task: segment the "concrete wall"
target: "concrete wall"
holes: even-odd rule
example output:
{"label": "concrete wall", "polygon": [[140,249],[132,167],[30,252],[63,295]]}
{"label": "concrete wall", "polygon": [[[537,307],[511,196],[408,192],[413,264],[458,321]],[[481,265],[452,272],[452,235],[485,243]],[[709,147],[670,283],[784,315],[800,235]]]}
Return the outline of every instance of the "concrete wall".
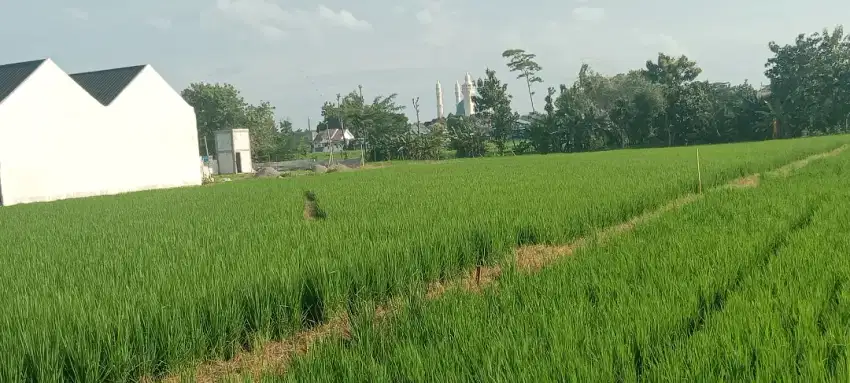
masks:
{"label": "concrete wall", "polygon": [[110,160],[103,147],[111,144],[105,140],[111,133],[107,131],[103,107],[52,61],[47,60],[0,104],[0,185],[2,189],[4,205],[93,195],[109,186],[100,165]]}
{"label": "concrete wall", "polygon": [[[223,130],[215,132],[216,146],[216,158],[218,161],[218,174],[231,174],[239,172],[244,173],[253,173],[253,166],[251,158],[249,129],[233,129],[231,130]],[[235,155],[238,153],[239,164],[236,163]],[[241,168],[237,170],[237,165]]]}
{"label": "concrete wall", "polygon": [[[128,191],[198,185],[203,181],[198,165],[199,152],[196,119],[193,108],[150,66],[146,66],[129,85],[106,109],[113,134],[110,139],[118,144],[113,146],[112,157],[120,164],[122,159],[128,159],[127,155],[134,152],[140,156],[141,160],[121,174],[121,179],[113,181],[113,187],[124,191]],[[126,161],[122,166],[127,166],[132,161]]]}
{"label": "concrete wall", "polygon": [[253,172],[253,166],[251,156],[251,151],[249,129],[233,129],[233,147],[235,152],[239,153],[239,157],[241,161],[241,169],[243,173],[249,173]]}
{"label": "concrete wall", "polygon": [[[201,184],[201,172],[198,165],[197,137],[194,112],[170,86],[148,66],[109,107],[103,107],[52,61],[48,60],[0,104],[0,188],[4,205],[110,194],[156,188]],[[134,150],[140,155],[141,161],[133,156]]]}

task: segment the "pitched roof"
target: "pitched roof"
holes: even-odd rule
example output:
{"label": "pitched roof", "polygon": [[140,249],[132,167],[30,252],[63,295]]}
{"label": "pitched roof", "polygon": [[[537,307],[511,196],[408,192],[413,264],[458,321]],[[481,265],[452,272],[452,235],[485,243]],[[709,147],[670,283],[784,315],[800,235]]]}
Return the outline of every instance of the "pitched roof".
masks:
{"label": "pitched roof", "polygon": [[[314,145],[315,144],[331,142],[340,142],[346,140],[353,140],[354,136],[346,129],[327,129],[317,133],[313,140]],[[330,140],[327,139],[330,137]]]}
{"label": "pitched roof", "polygon": [[0,65],[0,103],[7,97],[31,75],[46,59],[40,59],[31,61]]}
{"label": "pitched roof", "polygon": [[135,66],[111,69],[73,74],[69,75],[95,99],[105,106],[110,104],[129,84],[141,71],[146,65]]}

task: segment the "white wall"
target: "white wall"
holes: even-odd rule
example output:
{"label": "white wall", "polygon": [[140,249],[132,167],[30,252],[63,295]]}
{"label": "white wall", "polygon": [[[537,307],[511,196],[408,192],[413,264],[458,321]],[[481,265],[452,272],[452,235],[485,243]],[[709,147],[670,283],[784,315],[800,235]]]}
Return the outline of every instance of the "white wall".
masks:
{"label": "white wall", "polygon": [[250,134],[248,129],[233,129],[233,148],[235,153],[238,153],[241,161],[241,171],[244,173],[253,173],[253,166],[251,157]]}
{"label": "white wall", "polygon": [[[216,157],[219,162],[219,174],[230,174],[237,173],[237,169],[244,173],[253,173],[253,167],[250,148],[250,137],[248,129],[234,129],[230,130],[220,130],[215,133],[216,145]],[[238,152],[239,156],[239,170],[237,166],[235,157]]]}
{"label": "white wall", "polygon": [[52,61],[47,60],[0,104],[0,185],[2,189],[4,205],[57,199],[97,194],[98,190],[107,186],[100,168],[102,150],[99,146],[100,135],[104,133],[102,106]]}
{"label": "white wall", "polygon": [[111,141],[119,144],[111,146],[114,162],[120,164],[126,160],[123,165],[128,172],[121,173],[120,180],[116,179],[113,184],[117,191],[130,191],[196,185],[202,184],[202,174],[198,165],[199,152],[196,119],[193,108],[150,66],[146,66],[119,96],[106,109],[112,134]]}
{"label": "white wall", "polygon": [[126,192],[148,189],[201,184],[202,175],[198,165],[199,152],[194,111],[151,67],[146,67],[130,85],[107,108],[100,104],[49,59],[0,105],[0,182],[4,205]]}

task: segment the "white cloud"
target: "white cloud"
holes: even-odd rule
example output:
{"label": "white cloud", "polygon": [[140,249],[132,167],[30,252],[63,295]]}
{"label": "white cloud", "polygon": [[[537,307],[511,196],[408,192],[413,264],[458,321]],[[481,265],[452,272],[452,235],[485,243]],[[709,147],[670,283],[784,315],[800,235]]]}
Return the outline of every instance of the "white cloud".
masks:
{"label": "white cloud", "polygon": [[86,11],[76,8],[66,8],[65,11],[69,16],[75,19],[82,20],[87,20],[89,19],[89,15]]}
{"label": "white cloud", "polygon": [[152,27],[161,30],[169,30],[172,26],[171,20],[165,18],[157,17],[153,17],[146,20],[146,23]]}
{"label": "white cloud", "polygon": [[306,31],[314,33],[321,30],[323,26],[339,27],[358,31],[367,30],[373,28],[369,22],[357,18],[349,11],[343,9],[335,11],[323,5],[318,5],[314,11],[308,11],[301,9],[284,9],[274,2],[267,0],[218,0],[215,8],[202,13],[202,24],[213,27],[220,27],[224,23],[234,23],[250,27],[267,38],[274,40],[286,37],[294,31]]}
{"label": "white cloud", "polygon": [[605,9],[597,7],[590,7],[582,6],[576,8],[572,10],[572,17],[580,21],[593,22],[599,22],[605,18]]}
{"label": "white cloud", "polygon": [[350,12],[342,9],[336,12],[323,5],[318,5],[318,13],[320,18],[328,21],[333,25],[339,26],[356,30],[365,30],[373,28],[370,23],[364,20],[358,19]]}

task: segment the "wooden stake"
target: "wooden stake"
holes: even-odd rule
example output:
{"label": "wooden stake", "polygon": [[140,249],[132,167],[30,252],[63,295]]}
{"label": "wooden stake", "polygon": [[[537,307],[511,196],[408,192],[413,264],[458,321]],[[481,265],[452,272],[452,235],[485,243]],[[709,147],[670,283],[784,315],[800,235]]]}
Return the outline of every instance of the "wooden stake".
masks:
{"label": "wooden stake", "polygon": [[698,190],[699,194],[702,194],[702,185],[701,174],[700,161],[699,154],[699,150],[697,147],[696,151],[697,159],[698,180]]}
{"label": "wooden stake", "polygon": [[477,266],[476,267],[476,285],[479,285],[480,287],[480,276],[481,266],[479,265]]}

